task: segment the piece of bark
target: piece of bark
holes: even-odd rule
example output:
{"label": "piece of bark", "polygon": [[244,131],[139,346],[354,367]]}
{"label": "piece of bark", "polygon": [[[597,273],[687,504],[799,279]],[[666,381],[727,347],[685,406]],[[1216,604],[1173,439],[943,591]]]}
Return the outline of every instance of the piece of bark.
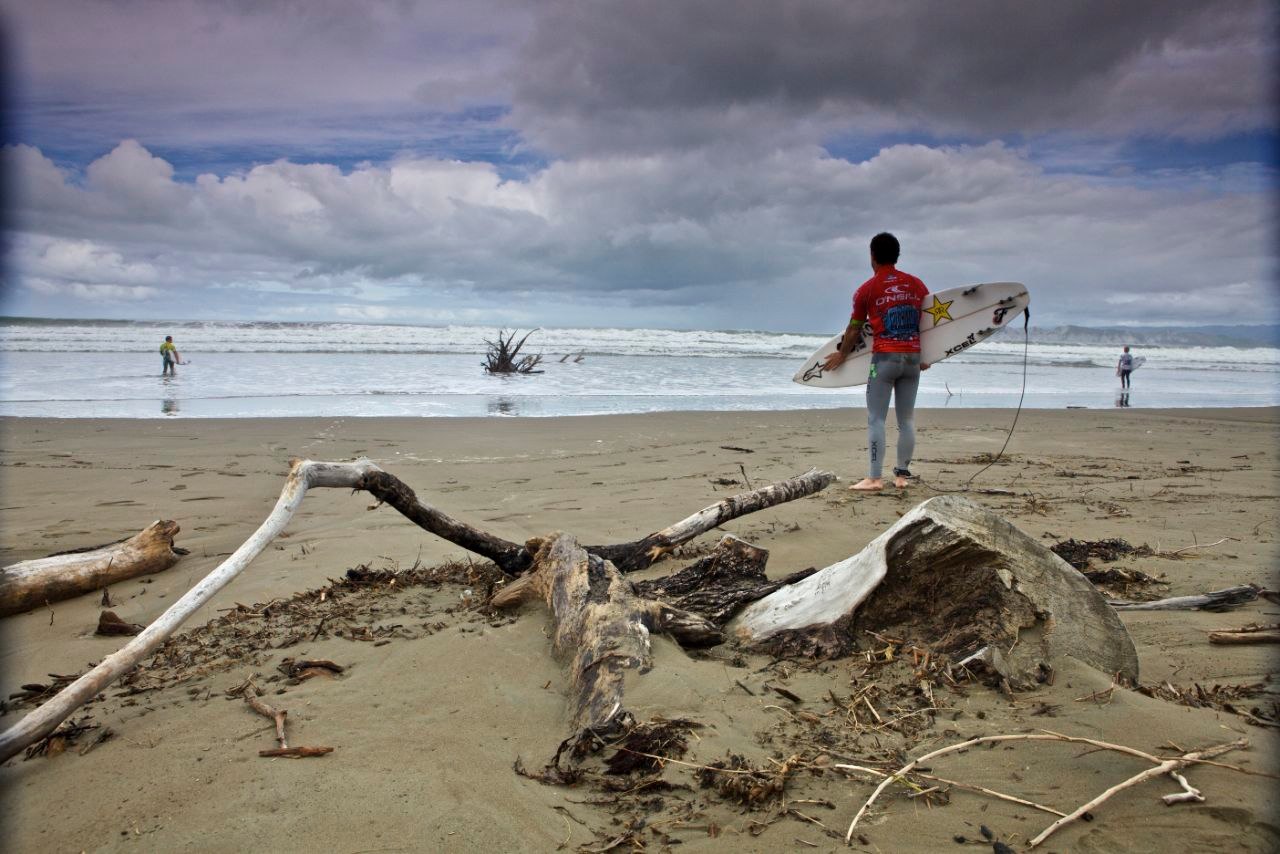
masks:
{"label": "piece of bark", "polygon": [[1239,585],[1203,594],[1174,597],[1142,602],[1123,600],[1108,600],[1108,604],[1117,610],[1133,611],[1142,610],[1226,610],[1254,601],[1258,598],[1259,588],[1252,585]]}
{"label": "piece of bark", "polygon": [[1102,671],[1136,683],[1139,666],[1134,644],[1118,617],[1088,580],[1055,554],[996,514],[960,496],[940,496],[921,503],[857,554],[746,607],[728,629],[742,642],[778,653],[829,655],[849,651],[864,628],[913,641],[939,652],[958,653],[986,645],[1001,648],[1011,672],[1029,680],[1057,655],[1070,655]]}
{"label": "piece of bark", "polygon": [[646,672],[652,665],[650,634],[679,625],[686,634],[696,629],[699,638],[721,638],[715,626],[695,615],[636,596],[633,588],[611,563],[589,552],[570,535],[558,533],[538,542],[532,571],[514,590],[510,588],[494,599],[495,606],[509,606],[528,599],[539,598],[549,606],[554,626],[553,649],[559,656],[568,658],[573,687],[570,692],[570,721],[575,732],[603,734],[619,727],[628,716],[623,704],[624,675],[630,671]]}
{"label": "piece of bark", "polygon": [[809,568],[772,582],[766,575],[765,568],[769,554],[767,550],[753,545],[732,535],[726,535],[712,552],[680,571],[661,578],[635,582],[636,591],[642,597],[659,600],[704,617],[721,628],[744,606],[814,573],[817,569]]}
{"label": "piece of bark", "polygon": [[21,613],[50,603],[101,590],[109,585],[135,577],[163,571],[176,563],[182,555],[174,549],[173,539],[180,529],[174,521],[157,520],[134,536],[110,545],[62,553],[44,558],[26,561],[0,568],[0,617]]}
{"label": "piece of bark", "polygon": [[103,611],[100,615],[99,622],[94,634],[112,636],[131,636],[139,634],[145,627],[141,625],[130,623],[122,619],[112,611]]}
{"label": "piece of bark", "polygon": [[812,469],[804,474],[744,493],[728,497],[670,526],[633,542],[613,545],[585,546],[586,550],[612,562],[622,573],[645,569],[680,545],[724,523],[740,516],[817,493],[836,479],[834,473]]}

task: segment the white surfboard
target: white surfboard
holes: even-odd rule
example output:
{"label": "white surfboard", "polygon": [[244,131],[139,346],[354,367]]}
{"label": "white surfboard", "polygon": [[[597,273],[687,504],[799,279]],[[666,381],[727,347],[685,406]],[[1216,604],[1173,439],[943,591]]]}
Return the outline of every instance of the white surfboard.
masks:
{"label": "white surfboard", "polygon": [[[1013,282],[997,282],[965,286],[928,294],[924,301],[921,318],[921,358],[924,363],[933,364],[962,352],[993,334],[1018,317],[1029,306],[1030,296],[1025,284]],[[794,382],[811,387],[834,388],[860,385],[867,382],[871,362],[873,337],[868,324],[863,324],[861,337],[844,363],[834,371],[825,371],[822,366],[827,356],[838,349],[843,335],[837,335],[811,355],[793,378]]]}

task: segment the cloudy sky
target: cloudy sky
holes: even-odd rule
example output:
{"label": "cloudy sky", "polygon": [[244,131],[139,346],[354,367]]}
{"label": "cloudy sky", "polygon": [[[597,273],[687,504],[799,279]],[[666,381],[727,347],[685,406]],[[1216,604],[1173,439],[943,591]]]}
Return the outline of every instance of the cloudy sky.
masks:
{"label": "cloudy sky", "polygon": [[979,281],[1018,280],[1031,285],[1036,324],[1273,323],[1277,305],[1276,23],[1266,0],[1074,0],[1031,4],[1017,0],[582,0],[571,2],[363,0],[0,0],[9,94],[3,163],[10,229],[2,313],[65,317],[303,320],[829,330],[844,325],[852,289],[869,274],[866,243],[877,230],[892,230],[903,242],[902,266],[938,289]]}

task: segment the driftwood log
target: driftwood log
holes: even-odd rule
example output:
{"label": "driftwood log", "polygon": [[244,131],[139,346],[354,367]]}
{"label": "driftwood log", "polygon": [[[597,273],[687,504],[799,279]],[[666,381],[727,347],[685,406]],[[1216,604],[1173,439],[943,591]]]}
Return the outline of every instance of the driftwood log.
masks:
{"label": "driftwood log", "polygon": [[1227,610],[1257,600],[1260,588],[1250,585],[1239,585],[1204,594],[1174,597],[1150,601],[1109,600],[1109,604],[1117,610],[1133,611],[1142,610]]}
{"label": "driftwood log", "polygon": [[572,536],[557,532],[545,541],[530,541],[536,548],[533,571],[491,598],[493,607],[506,608],[534,598],[544,601],[551,611],[554,626],[553,647],[558,656],[569,657],[572,683],[570,717],[575,733],[570,743],[583,736],[603,736],[631,720],[623,705],[624,677],[628,671],[646,672],[652,665],[650,634],[655,631],[669,634],[683,646],[708,646],[723,642],[723,635],[713,623],[696,615],[653,600],[641,598],[611,563],[585,550]]}
{"label": "driftwood log", "polygon": [[784,654],[838,654],[848,650],[862,629],[872,629],[922,643],[940,652],[957,654],[985,646],[1006,650],[1007,677],[1030,681],[1055,657],[1068,654],[1101,671],[1137,683],[1138,663],[1135,647],[1122,622],[1090,582],[1063,560],[1003,518],[960,496],[939,496],[921,503],[857,554],[747,606],[728,629],[742,642]]}
{"label": "driftwood log", "polygon": [[[294,459],[275,507],[255,532],[239,548],[125,646],[110,655],[8,729],[0,733],[0,762],[6,761],[27,746],[52,732],[62,721],[153,652],[194,613],[239,574],[282,532],[297,510],[310,487],[325,487],[367,490],[426,529],[496,562],[510,573],[530,567],[534,556],[526,549],[459,522],[419,501],[411,489],[365,458],[348,464]],[[799,477],[721,501],[671,527],[628,545],[597,547],[601,551],[629,558],[634,568],[646,566],[678,544],[734,517],[819,491],[835,479],[831,473],[811,471]],[[689,644],[704,631],[703,620],[671,607],[659,604],[659,628]]]}
{"label": "driftwood log", "polygon": [[174,565],[183,553],[174,548],[173,539],[180,529],[174,521],[158,520],[132,537],[109,545],[62,553],[43,558],[26,561],[0,568],[0,617],[21,613],[54,602],[85,594],[134,577],[163,571]]}
{"label": "driftwood log", "polygon": [[812,469],[802,475],[750,491],[732,496],[705,508],[673,525],[633,542],[615,545],[586,546],[587,550],[612,562],[622,573],[645,569],[678,546],[728,521],[753,512],[810,495],[820,491],[835,480],[834,473]]}

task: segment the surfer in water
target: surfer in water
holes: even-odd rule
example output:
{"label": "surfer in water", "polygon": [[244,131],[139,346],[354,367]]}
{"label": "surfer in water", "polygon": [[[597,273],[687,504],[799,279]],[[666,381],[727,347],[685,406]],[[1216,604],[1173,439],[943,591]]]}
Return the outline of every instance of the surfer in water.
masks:
{"label": "surfer in water", "polygon": [[1130,350],[1129,346],[1124,346],[1116,368],[1116,374],[1121,378],[1121,387],[1125,389],[1130,388],[1130,378],[1134,365],[1134,357],[1130,354]]}
{"label": "surfer in water", "polygon": [[900,252],[899,242],[891,233],[880,233],[870,241],[870,259],[873,275],[854,293],[852,317],[838,350],[827,358],[823,370],[834,370],[844,362],[861,336],[863,324],[869,323],[874,337],[872,361],[867,386],[869,476],[848,488],[857,491],[878,491],[884,487],[882,472],[885,449],[885,424],[891,397],[894,401],[898,425],[897,464],[893,470],[895,487],[905,488],[911,475],[909,465],[915,446],[914,409],[921,371],[930,367],[920,362],[920,309],[929,291],[921,280],[895,268]]}
{"label": "surfer in water", "polygon": [[172,375],[176,376],[176,365],[181,363],[180,356],[173,342],[172,336],[166,336],[164,341],[160,346],[160,353],[162,357],[163,366],[162,371],[162,376],[168,375]]}

